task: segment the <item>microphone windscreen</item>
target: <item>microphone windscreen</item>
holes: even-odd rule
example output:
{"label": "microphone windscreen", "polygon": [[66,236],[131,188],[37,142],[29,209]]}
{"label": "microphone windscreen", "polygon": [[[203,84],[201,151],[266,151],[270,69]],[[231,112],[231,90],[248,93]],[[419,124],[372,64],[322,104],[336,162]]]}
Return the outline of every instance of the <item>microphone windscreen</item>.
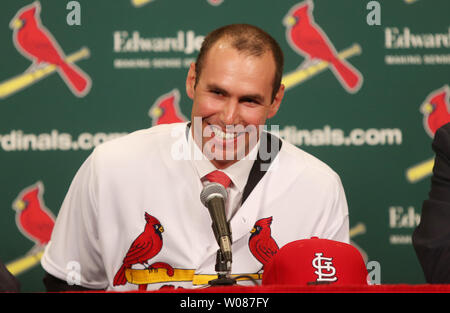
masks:
{"label": "microphone windscreen", "polygon": [[325,284],[348,285],[368,285],[368,272],[363,258],[359,251],[353,246],[349,244],[337,241],[313,237],[310,239],[306,239],[294,241],[287,244],[280,249],[265,266],[262,281],[262,285],[288,285],[299,286]]}
{"label": "microphone windscreen", "polygon": [[222,184],[218,183],[210,183],[205,186],[204,187],[200,195],[200,199],[203,205],[207,207],[207,201],[209,197],[215,194],[223,197],[224,201],[225,202],[226,202],[227,196],[227,192],[225,188]]}

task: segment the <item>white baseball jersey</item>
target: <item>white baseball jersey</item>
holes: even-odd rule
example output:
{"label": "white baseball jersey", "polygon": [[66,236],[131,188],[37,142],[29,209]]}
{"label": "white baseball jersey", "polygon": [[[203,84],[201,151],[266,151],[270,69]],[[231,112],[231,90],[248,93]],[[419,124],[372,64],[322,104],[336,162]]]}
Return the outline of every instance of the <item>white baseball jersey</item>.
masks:
{"label": "white baseball jersey", "polygon": [[[180,123],[151,127],[105,143],[97,147],[77,172],[61,207],[51,238],[41,262],[44,269],[57,278],[89,288],[121,291],[158,289],[165,285],[178,286],[189,288],[206,284],[215,277],[216,254],[218,246],[211,227],[211,219],[207,209],[202,204],[199,196],[203,186],[190,158],[181,152],[187,146],[186,123]],[[260,280],[263,266],[279,248],[292,241],[315,236],[349,243],[349,224],[347,203],[341,182],[337,174],[321,161],[285,141],[281,141],[283,145],[268,169],[248,195],[230,221],[233,243],[232,248],[233,256],[232,275],[248,275]],[[245,278],[238,283],[251,284]]]}

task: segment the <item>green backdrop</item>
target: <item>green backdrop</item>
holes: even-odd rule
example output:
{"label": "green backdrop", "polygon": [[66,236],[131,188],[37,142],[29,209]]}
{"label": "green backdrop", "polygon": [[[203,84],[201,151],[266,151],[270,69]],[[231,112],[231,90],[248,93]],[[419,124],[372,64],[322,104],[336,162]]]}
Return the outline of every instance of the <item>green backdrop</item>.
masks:
{"label": "green backdrop", "polygon": [[[79,10],[64,0],[40,0],[40,20],[69,59],[90,78],[91,87],[78,96],[48,63],[30,67],[31,60],[20,53],[20,47],[14,43],[10,23],[22,8],[37,1],[7,0],[0,4],[0,184],[0,259],[21,281],[23,291],[43,291],[43,270],[38,262],[42,249],[33,238],[26,235],[27,226],[15,218],[27,210],[17,211],[16,201],[32,188],[38,188],[40,208],[56,216],[74,174],[95,145],[117,136],[158,123],[157,110],[150,110],[167,97],[175,95],[174,109],[179,109],[178,116],[190,116],[191,102],[185,92],[185,79],[189,63],[196,57],[201,40],[212,29],[230,23],[252,23],[266,30],[277,39],[285,53],[284,81],[287,89],[280,111],[269,123],[279,126],[281,136],[329,164],[341,177],[349,204],[352,243],[358,247],[368,261],[380,262],[381,283],[424,284],[424,277],[411,244],[411,234],[419,222],[422,202],[428,195],[433,157],[431,142],[437,121],[448,121],[450,58],[449,0],[400,0],[378,1],[379,11],[365,0],[315,0],[310,17],[327,37],[330,45],[360,73],[362,86],[350,93],[325,63],[309,61],[294,50],[283,22],[289,11],[302,1],[240,0],[207,1],[157,0],[79,0]],[[79,13],[81,25],[70,25],[66,19],[75,17]],[[435,103],[435,113],[422,110],[426,103]],[[379,25],[368,23],[367,15],[371,21],[380,16]]]}

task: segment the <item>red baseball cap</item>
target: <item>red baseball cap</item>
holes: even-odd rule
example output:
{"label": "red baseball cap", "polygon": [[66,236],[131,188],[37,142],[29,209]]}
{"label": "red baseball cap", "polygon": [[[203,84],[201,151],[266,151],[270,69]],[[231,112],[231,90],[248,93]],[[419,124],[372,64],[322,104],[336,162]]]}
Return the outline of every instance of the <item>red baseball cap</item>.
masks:
{"label": "red baseball cap", "polygon": [[337,241],[313,237],[310,239],[298,240],[289,243],[282,247],[272,259],[265,265],[262,281],[262,285],[305,285],[328,284],[351,285],[368,285],[368,272],[366,268],[365,263],[359,251],[352,245]]}

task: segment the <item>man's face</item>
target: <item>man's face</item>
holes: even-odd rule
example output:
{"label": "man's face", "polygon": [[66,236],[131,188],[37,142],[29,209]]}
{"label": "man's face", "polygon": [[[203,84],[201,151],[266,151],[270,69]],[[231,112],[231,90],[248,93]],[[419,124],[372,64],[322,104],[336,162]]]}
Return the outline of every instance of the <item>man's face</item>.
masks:
{"label": "man's face", "polygon": [[[272,102],[272,95],[273,81],[275,73],[275,64],[271,53],[266,53],[261,56],[250,56],[240,53],[226,42],[218,41],[207,53],[200,76],[196,84],[195,64],[191,64],[186,83],[187,94],[194,101],[191,116],[193,134],[197,143],[204,153],[217,168],[225,168],[239,160],[251,150],[259,138],[258,130],[260,125],[264,125],[267,118],[273,117],[277,112],[284,93],[284,86],[281,86]],[[196,137],[195,129],[201,130],[201,139]],[[208,156],[212,153],[213,157]]]}

